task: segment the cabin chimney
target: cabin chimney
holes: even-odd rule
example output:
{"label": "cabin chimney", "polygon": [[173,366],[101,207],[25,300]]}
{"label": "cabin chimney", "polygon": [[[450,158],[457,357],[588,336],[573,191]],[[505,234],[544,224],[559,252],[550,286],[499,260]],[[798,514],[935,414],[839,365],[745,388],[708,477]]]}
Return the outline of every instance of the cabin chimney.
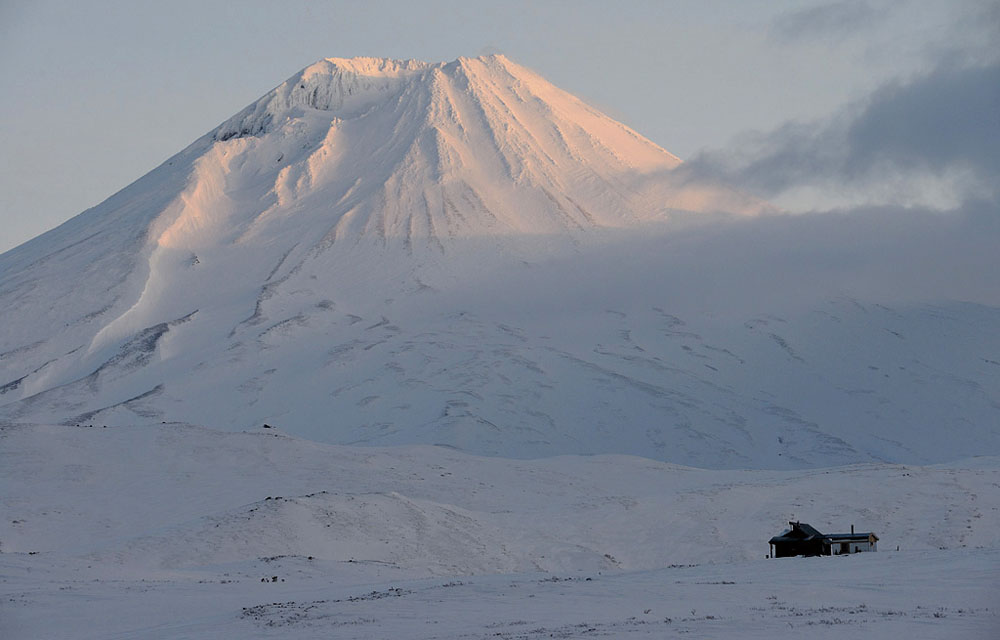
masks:
{"label": "cabin chimney", "polygon": [[851,534],[853,535],[855,533],[855,529],[853,523],[851,526]]}

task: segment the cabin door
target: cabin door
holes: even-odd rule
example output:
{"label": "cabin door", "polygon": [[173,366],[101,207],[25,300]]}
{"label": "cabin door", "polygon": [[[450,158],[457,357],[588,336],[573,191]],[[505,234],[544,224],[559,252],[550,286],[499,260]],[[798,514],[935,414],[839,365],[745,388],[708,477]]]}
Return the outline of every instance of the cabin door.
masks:
{"label": "cabin door", "polygon": [[843,542],[841,543],[840,544],[840,554],[849,554],[850,552],[850,543],[848,542]]}

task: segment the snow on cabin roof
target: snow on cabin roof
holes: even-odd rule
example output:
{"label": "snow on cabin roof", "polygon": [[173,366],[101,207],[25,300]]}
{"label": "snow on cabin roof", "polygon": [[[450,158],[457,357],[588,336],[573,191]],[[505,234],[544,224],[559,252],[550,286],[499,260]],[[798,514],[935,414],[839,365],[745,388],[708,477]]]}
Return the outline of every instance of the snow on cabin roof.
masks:
{"label": "snow on cabin roof", "polygon": [[786,530],[781,534],[770,539],[768,543],[796,542],[800,542],[819,538],[831,541],[835,540],[840,541],[867,541],[870,536],[874,536],[876,541],[879,538],[871,532],[845,533],[823,534],[808,524],[797,522],[789,522],[791,529]]}
{"label": "snow on cabin roof", "polygon": [[[870,536],[874,536],[874,532],[860,532],[856,533],[837,533],[825,534],[824,537],[833,540],[846,540],[867,541]],[[874,539],[878,540],[877,535]]]}
{"label": "snow on cabin roof", "polygon": [[801,541],[826,537],[814,528],[807,524],[798,522],[788,522],[792,529],[788,529],[778,536],[773,537],[770,541],[772,543],[778,542]]}

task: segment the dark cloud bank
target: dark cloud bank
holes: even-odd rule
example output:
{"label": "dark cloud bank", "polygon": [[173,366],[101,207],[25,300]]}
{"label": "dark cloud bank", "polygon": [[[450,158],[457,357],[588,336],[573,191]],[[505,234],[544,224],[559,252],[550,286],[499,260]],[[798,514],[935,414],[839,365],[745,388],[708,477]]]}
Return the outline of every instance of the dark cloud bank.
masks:
{"label": "dark cloud bank", "polygon": [[[970,301],[1000,307],[1000,58],[1000,49],[987,55],[944,55],[923,75],[885,85],[860,103],[849,105],[825,121],[786,124],[770,132],[743,136],[727,149],[705,152],[687,162],[680,171],[690,180],[720,180],[771,200],[804,188],[855,195],[851,204],[704,226],[656,242],[676,255],[649,261],[644,268],[685,273],[704,299],[739,300],[744,308],[769,298],[786,304],[798,298],[819,298],[843,295],[890,301]],[[818,28],[838,28],[866,14],[861,2],[827,4],[821,13],[790,17]],[[937,189],[949,195],[941,200],[921,199],[920,193]],[[1000,15],[984,6],[976,15]],[[797,22],[788,29],[807,28]],[[640,249],[632,254],[649,256]]]}
{"label": "dark cloud bank", "polygon": [[827,122],[789,123],[769,133],[749,135],[740,140],[738,148],[704,153],[688,162],[686,170],[697,176],[712,176],[772,198],[791,189],[804,186],[835,187],[839,185],[853,189],[875,188],[886,183],[911,185],[922,180],[947,180],[960,192],[961,199],[997,199],[1000,170],[1000,63],[973,67],[941,68],[907,83],[897,83],[881,88],[863,105],[847,108]]}
{"label": "dark cloud bank", "polygon": [[[925,35],[927,41],[909,54],[926,68],[922,74],[886,84],[864,100],[847,106],[825,121],[790,122],[770,132],[745,134],[724,150],[707,151],[690,160],[683,170],[693,179],[716,178],[771,199],[805,188],[824,191],[828,194],[852,193],[851,201],[890,204],[943,202],[962,203],[1000,200],[1000,62],[1000,1],[956,0],[950,6],[950,21]],[[873,31],[906,19],[915,7],[905,2],[891,3],[860,0],[836,0],[782,14],[771,26],[771,37],[789,43],[827,38],[838,40],[860,31]]]}

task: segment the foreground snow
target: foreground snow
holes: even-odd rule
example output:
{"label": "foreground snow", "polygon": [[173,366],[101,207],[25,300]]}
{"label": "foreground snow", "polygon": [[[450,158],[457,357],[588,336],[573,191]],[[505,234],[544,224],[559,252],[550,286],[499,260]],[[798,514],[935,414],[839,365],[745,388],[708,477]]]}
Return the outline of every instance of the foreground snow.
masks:
{"label": "foreground snow", "polygon": [[6,638],[503,638],[669,637],[756,638],[790,637],[804,632],[815,638],[863,637],[868,638],[995,638],[1000,626],[996,594],[1000,588],[1000,553],[995,550],[951,551],[883,553],[829,558],[766,560],[673,567],[640,572],[528,574],[361,583],[333,568],[306,570],[304,558],[281,558],[254,569],[287,577],[284,582],[262,583],[248,565],[207,570],[167,579],[112,580],[46,570],[40,578],[24,558],[5,563],[3,616],[0,628]]}
{"label": "foreground snow", "polygon": [[[7,426],[0,431],[0,552],[0,636],[14,638],[304,637],[377,638],[668,636],[689,632],[716,637],[755,637],[806,629],[822,637],[842,637],[847,630],[868,637],[996,637],[1000,557],[1000,460],[986,457],[944,467],[865,465],[806,471],[705,471],[626,456],[568,457],[523,461],[475,457],[438,447],[356,448],[313,443],[268,430],[231,434],[179,424],[136,427]],[[881,552],[848,557],[766,560],[766,539],[796,517],[827,531],[854,525],[879,533]]]}

